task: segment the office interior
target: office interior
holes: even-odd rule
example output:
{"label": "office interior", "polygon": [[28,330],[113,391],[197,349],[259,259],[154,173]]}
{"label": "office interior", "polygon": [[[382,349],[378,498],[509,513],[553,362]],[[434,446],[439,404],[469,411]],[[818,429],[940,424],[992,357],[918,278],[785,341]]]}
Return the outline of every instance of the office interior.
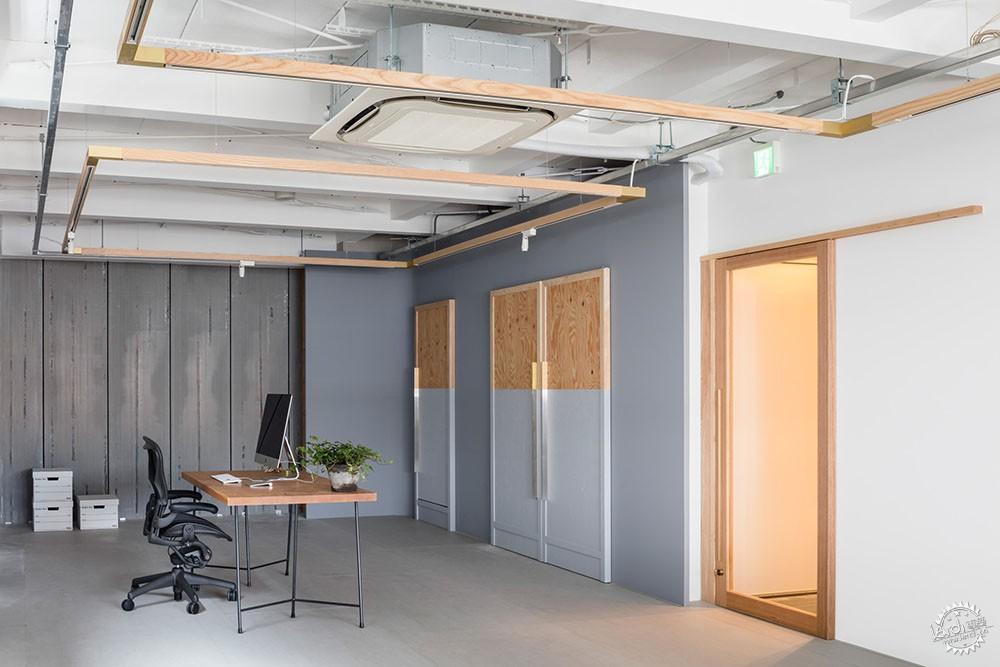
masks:
{"label": "office interior", "polygon": [[1000,452],[991,442],[999,332],[995,149],[1000,148],[1000,3],[884,0],[636,3],[620,0],[426,2],[422,0],[0,0],[0,664],[19,667],[155,664],[513,665],[863,666],[1000,664],[1000,582],[990,574],[1000,543],[994,520]]}

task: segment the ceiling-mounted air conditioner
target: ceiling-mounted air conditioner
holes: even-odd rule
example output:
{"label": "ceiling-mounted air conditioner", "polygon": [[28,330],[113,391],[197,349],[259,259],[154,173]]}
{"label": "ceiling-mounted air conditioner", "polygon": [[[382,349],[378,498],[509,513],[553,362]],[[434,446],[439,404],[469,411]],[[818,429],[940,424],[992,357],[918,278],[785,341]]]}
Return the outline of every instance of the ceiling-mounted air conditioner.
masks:
{"label": "ceiling-mounted air conditioner", "polygon": [[[510,146],[577,112],[575,108],[538,105],[519,105],[471,97],[433,97],[398,91],[335,85],[330,120],[311,135],[311,140],[401,151],[461,154],[489,154]],[[373,67],[395,62],[404,71],[507,82],[550,87],[559,74],[560,58],[551,43],[543,39],[430,24],[415,24],[394,30],[392,36],[386,31],[379,31],[368,50],[353,64]]]}

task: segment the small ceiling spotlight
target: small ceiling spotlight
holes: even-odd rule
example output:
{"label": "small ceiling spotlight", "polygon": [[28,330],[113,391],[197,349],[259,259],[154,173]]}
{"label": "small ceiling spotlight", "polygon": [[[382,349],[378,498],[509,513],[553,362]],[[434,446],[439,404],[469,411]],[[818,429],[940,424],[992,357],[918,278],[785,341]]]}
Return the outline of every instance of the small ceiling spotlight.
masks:
{"label": "small ceiling spotlight", "polygon": [[529,239],[537,235],[537,229],[533,227],[529,229],[522,232],[521,252],[527,252],[529,249]]}
{"label": "small ceiling spotlight", "polygon": [[255,261],[251,260],[239,260],[239,277],[244,279],[245,275],[246,268],[255,266]]}

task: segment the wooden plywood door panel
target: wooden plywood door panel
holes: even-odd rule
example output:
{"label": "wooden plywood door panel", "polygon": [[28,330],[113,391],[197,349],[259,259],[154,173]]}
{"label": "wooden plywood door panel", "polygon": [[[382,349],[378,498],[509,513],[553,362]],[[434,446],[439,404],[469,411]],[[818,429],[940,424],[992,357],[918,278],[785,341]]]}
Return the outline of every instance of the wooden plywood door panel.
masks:
{"label": "wooden plywood door panel", "polygon": [[419,369],[418,380],[419,388],[452,388],[454,384],[454,316],[455,304],[454,300],[447,300],[415,307],[415,365]]}
{"label": "wooden plywood door panel", "polygon": [[491,542],[495,545],[537,559],[542,560],[541,533],[542,517],[541,500],[540,409],[539,372],[542,344],[541,284],[537,282],[491,292]]}
{"label": "wooden plywood door panel", "polygon": [[533,366],[539,362],[540,339],[539,308],[541,296],[538,282],[528,286],[494,292],[491,296],[491,357],[492,361],[491,376],[492,387],[496,389],[534,389],[533,378]]}
{"label": "wooden plywood door panel", "polygon": [[546,389],[602,389],[609,382],[610,355],[607,347],[608,303],[606,297],[607,269],[554,279],[544,282]]}
{"label": "wooden plywood door panel", "polygon": [[416,518],[449,530],[455,530],[455,412],[454,408],[455,374],[455,300],[449,299],[415,307],[414,354],[414,457]]}

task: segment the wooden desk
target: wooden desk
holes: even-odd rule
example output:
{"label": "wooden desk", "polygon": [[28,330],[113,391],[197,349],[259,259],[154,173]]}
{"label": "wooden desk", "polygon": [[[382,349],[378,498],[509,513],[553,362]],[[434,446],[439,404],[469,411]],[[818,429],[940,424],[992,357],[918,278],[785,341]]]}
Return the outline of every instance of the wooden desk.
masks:
{"label": "wooden desk", "polygon": [[[212,478],[213,474],[229,473],[238,477],[257,479],[277,479],[278,474],[259,471],[185,471],[180,475],[183,479],[232,510],[234,521],[234,541],[237,597],[237,628],[239,633],[243,633],[242,612],[287,603],[291,605],[291,618],[295,618],[296,602],[354,607],[359,610],[359,627],[364,628],[364,614],[362,590],[362,565],[358,503],[378,501],[376,492],[360,488],[351,492],[337,492],[332,490],[328,478],[320,476],[298,480],[280,480],[272,482],[272,488],[251,488],[246,481],[239,485],[225,485]],[[357,603],[305,599],[296,597],[298,524],[299,505],[322,503],[354,503],[358,597]],[[249,545],[249,515],[244,508],[262,505],[288,505],[289,517],[288,535],[285,561],[275,561],[264,565],[285,562],[287,576],[289,555],[291,560],[291,598],[244,607],[240,587],[240,552],[239,507],[243,507],[246,550],[247,585],[250,586],[250,572]]]}

